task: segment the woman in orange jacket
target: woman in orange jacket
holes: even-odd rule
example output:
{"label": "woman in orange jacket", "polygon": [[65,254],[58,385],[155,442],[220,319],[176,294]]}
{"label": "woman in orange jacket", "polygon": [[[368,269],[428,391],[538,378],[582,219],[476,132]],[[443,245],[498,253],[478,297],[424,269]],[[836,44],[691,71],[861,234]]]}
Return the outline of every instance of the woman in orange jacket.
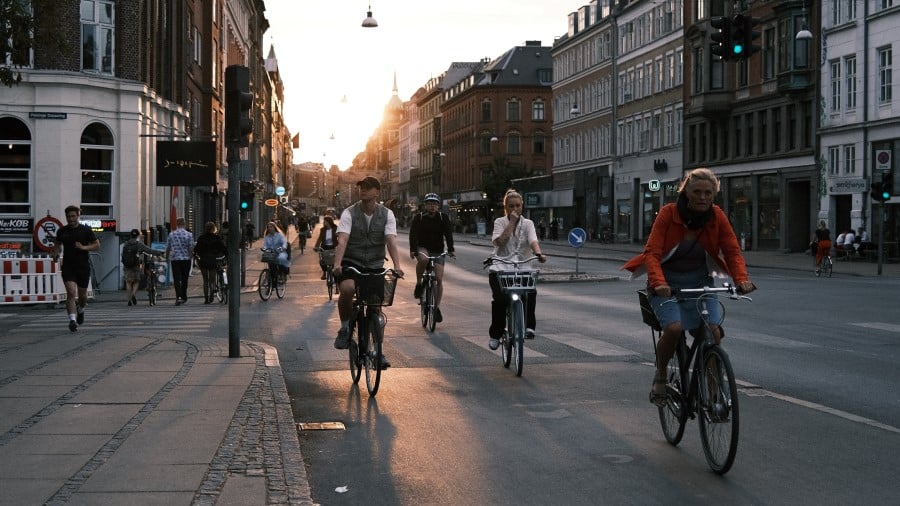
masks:
{"label": "woman in orange jacket", "polygon": [[[672,356],[683,329],[691,330],[700,327],[701,319],[694,302],[661,305],[672,296],[672,288],[695,288],[713,285],[713,277],[731,277],[742,293],[748,293],[756,289],[749,278],[736,236],[724,212],[712,202],[720,187],[718,179],[708,168],[698,168],[687,173],[680,186],[677,202],[665,205],[656,217],[643,252],[622,266],[637,276],[647,272],[650,300],[663,331],[657,346],[657,370],[653,381],[651,400],[655,403],[666,402],[666,367]],[[714,304],[710,306],[711,321],[717,321],[719,308]],[[713,335],[717,342],[722,338],[718,325],[712,325]]]}

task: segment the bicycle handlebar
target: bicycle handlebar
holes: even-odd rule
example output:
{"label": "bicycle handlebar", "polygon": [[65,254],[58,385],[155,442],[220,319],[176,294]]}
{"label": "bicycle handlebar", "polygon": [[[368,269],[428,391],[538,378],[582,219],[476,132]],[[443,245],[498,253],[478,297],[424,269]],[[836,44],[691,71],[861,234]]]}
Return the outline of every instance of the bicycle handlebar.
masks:
{"label": "bicycle handlebar", "polygon": [[483,263],[484,268],[489,266],[496,262],[503,263],[503,264],[512,265],[518,269],[518,266],[535,260],[539,260],[538,256],[534,255],[534,256],[524,259],[517,261],[509,260],[499,257],[495,256],[491,256],[485,259]]}
{"label": "bicycle handlebar", "polygon": [[402,279],[402,276],[398,275],[397,271],[390,268],[386,268],[379,272],[371,272],[367,273],[359,271],[359,270],[352,266],[346,266],[341,269],[346,270],[357,275],[368,276],[382,276],[389,273],[394,276],[398,278]]}
{"label": "bicycle handlebar", "polygon": [[[686,288],[679,289],[673,288],[671,289],[673,297],[677,298],[680,295],[700,295],[712,293],[727,293],[730,298],[736,300],[744,300],[753,301],[751,297],[741,294],[737,286],[726,283],[721,287],[708,287],[694,288],[690,289]],[[684,298],[691,298],[689,297],[681,297]]]}

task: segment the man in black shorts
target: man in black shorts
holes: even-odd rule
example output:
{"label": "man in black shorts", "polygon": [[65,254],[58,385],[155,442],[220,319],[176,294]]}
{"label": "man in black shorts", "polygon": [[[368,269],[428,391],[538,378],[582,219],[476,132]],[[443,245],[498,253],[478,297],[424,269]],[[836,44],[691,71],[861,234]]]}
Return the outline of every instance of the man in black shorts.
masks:
{"label": "man in black shorts", "polygon": [[66,289],[66,308],[69,319],[69,330],[75,332],[80,324],[84,322],[84,311],[87,301],[87,289],[91,275],[89,259],[89,252],[98,250],[101,244],[91,228],[79,222],[80,214],[80,208],[71,204],[65,210],[67,224],[59,230],[54,242],[54,254],[59,255],[61,247],[63,253],[61,273]]}

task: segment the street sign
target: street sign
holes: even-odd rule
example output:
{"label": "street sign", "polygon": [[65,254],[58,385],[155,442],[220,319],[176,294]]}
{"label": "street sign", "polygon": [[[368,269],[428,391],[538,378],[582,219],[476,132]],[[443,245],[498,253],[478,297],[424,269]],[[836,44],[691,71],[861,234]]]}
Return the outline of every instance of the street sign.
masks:
{"label": "street sign", "polygon": [[49,252],[53,249],[55,242],[57,233],[63,226],[62,222],[56,218],[48,215],[38,221],[33,231],[34,245],[44,251]]}
{"label": "street sign", "polygon": [[536,206],[540,204],[540,195],[536,193],[526,193],[525,198],[525,204],[528,206]]}
{"label": "street sign", "polygon": [[584,244],[587,238],[586,230],[577,227],[570,230],[568,237],[569,244],[576,248],[581,248]]}
{"label": "street sign", "polygon": [[271,207],[275,207],[277,206],[279,202],[277,199],[271,198],[264,201],[265,205]]}
{"label": "street sign", "polygon": [[277,188],[276,186],[275,193],[276,195],[281,196],[285,195],[286,191],[284,187],[282,186],[278,186]]}

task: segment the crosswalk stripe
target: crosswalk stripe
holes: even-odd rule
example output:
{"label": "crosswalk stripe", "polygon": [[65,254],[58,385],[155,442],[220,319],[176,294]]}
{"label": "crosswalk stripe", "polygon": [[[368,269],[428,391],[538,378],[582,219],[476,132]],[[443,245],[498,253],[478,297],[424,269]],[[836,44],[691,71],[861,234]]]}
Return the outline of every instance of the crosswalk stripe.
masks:
{"label": "crosswalk stripe", "polygon": [[900,325],[887,323],[873,322],[866,323],[849,323],[852,325],[866,328],[870,328],[879,330],[883,330],[893,332],[900,332]]}
{"label": "crosswalk stripe", "polygon": [[637,355],[632,351],[598,339],[585,337],[581,334],[569,333],[560,333],[558,334],[541,334],[536,338],[547,338],[596,356],[622,356]]}
{"label": "crosswalk stripe", "polygon": [[[500,354],[500,350],[490,350],[487,337],[483,335],[465,335],[460,337],[494,354]],[[548,356],[544,354],[525,346],[524,350],[525,352],[525,358],[544,358]]]}

